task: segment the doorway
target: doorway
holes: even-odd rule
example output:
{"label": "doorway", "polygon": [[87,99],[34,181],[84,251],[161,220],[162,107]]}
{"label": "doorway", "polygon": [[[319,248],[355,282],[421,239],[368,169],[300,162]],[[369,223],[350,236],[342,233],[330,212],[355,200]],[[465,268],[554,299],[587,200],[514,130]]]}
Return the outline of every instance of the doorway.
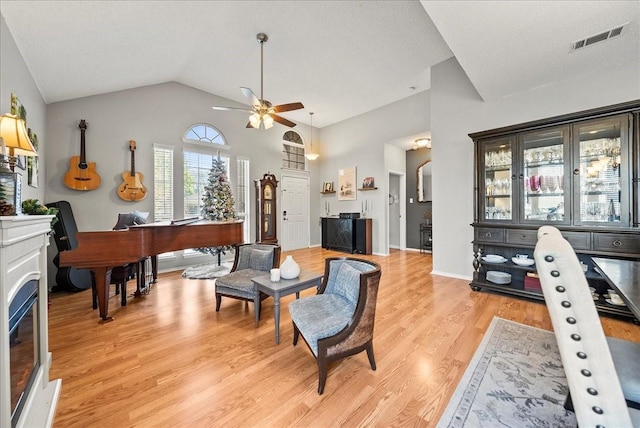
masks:
{"label": "doorway", "polygon": [[386,206],[387,230],[387,254],[391,248],[403,250],[406,249],[405,193],[406,181],[405,174],[401,172],[389,171],[387,187],[388,191],[388,198]]}
{"label": "doorway", "polygon": [[283,251],[289,251],[297,249],[309,247],[309,231],[310,227],[309,212],[309,181],[308,177],[285,176],[281,176],[281,220],[280,231],[281,229],[280,244]]}

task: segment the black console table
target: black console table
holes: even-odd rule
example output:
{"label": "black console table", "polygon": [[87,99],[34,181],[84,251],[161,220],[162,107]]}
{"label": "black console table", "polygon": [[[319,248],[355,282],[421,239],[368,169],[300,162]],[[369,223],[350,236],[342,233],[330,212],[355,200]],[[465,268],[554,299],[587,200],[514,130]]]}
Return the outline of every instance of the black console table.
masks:
{"label": "black console table", "polygon": [[322,232],[322,247],[326,249],[332,249],[351,253],[366,254],[372,254],[372,219],[368,218],[351,218],[325,217],[321,218]]}

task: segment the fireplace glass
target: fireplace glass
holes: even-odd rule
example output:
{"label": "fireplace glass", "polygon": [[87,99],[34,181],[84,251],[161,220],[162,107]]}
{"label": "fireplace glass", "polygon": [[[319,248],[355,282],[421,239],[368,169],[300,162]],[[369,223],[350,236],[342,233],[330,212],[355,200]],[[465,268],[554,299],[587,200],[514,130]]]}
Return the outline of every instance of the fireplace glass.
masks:
{"label": "fireplace glass", "polygon": [[10,390],[12,421],[12,426],[15,426],[28,396],[29,391],[33,384],[40,365],[38,358],[37,339],[38,330],[37,307],[36,303],[38,298],[37,287],[37,281],[31,281],[23,285],[12,302],[9,306],[9,330]]}

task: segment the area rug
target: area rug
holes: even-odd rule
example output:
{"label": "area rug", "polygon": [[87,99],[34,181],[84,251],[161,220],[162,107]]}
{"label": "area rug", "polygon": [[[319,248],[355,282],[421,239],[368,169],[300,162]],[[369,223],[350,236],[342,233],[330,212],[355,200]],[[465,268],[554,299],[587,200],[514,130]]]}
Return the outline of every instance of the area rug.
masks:
{"label": "area rug", "polygon": [[554,333],[495,317],[494,317],[437,426],[439,427],[576,427],[577,423],[574,413],[565,410],[563,406],[568,392],[568,387]]}
{"label": "area rug", "polygon": [[233,262],[224,262],[218,266],[217,263],[202,264],[189,267],[182,272],[182,277],[192,279],[210,279],[219,277],[225,275],[230,272],[233,265]]}

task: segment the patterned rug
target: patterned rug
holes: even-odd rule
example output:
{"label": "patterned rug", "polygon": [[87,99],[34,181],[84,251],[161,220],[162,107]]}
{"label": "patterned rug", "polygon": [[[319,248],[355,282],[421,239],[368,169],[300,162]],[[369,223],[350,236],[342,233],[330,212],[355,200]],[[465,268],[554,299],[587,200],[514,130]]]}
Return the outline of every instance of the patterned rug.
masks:
{"label": "patterned rug", "polygon": [[437,427],[576,427],[577,423],[574,413],[566,411],[563,406],[568,390],[566,379],[554,334],[550,332],[503,319],[494,317],[460,382]]}
{"label": "patterned rug", "polygon": [[197,265],[189,267],[182,272],[182,277],[192,279],[210,279],[219,277],[225,275],[230,272],[233,265],[233,262],[223,262],[219,267],[216,263],[212,263]]}

